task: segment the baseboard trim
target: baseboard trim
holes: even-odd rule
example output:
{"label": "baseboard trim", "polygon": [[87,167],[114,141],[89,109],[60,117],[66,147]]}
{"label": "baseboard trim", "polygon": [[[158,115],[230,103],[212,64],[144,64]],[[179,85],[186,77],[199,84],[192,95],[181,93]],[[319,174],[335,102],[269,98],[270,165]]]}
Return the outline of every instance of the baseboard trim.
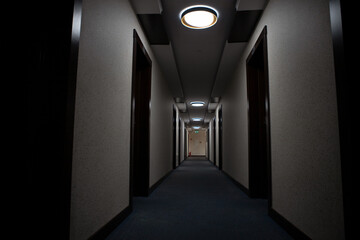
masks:
{"label": "baseboard trim", "polygon": [[116,216],[112,219],[95,233],[88,239],[91,240],[102,240],[106,238],[124,219],[129,216],[132,211],[132,207],[128,206]]}
{"label": "baseboard trim", "polygon": [[[311,238],[309,237],[304,233],[285,218],[275,210],[273,208],[269,208],[268,211],[269,216],[296,240],[311,240]],[[250,193],[248,189],[236,180],[223,170],[221,171],[238,187],[246,194],[250,197]]]}
{"label": "baseboard trim", "polygon": [[171,170],[166,174],[154,184],[150,187],[148,192],[149,194],[147,195],[150,195],[163,181],[171,174],[173,170]]}
{"label": "baseboard trim", "polygon": [[295,239],[298,240],[311,240],[311,238],[309,237],[285,218],[275,210],[273,208],[269,208],[269,216],[277,223]]}
{"label": "baseboard trim", "polygon": [[248,196],[250,197],[248,188],[247,188],[236,180],[223,170],[221,171],[238,187]]}

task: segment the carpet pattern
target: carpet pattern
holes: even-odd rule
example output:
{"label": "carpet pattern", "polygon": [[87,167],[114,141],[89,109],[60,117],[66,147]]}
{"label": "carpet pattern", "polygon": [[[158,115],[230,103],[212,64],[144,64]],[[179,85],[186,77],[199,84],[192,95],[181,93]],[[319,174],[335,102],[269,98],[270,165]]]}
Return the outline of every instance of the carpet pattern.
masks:
{"label": "carpet pattern", "polygon": [[198,157],[187,159],[165,179],[149,197],[134,197],[134,210],[107,238],[107,240],[192,240],[198,239],[211,240],[264,240],[272,240],[293,239],[267,215],[267,201],[263,199],[251,199],[244,193],[225,175],[207,160]]}

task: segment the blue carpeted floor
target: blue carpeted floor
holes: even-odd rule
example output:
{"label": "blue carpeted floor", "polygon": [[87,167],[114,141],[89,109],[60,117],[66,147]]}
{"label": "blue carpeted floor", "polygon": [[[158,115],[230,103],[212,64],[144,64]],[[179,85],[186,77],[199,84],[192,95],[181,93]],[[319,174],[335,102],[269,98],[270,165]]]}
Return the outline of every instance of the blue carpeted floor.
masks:
{"label": "blue carpeted floor", "polygon": [[147,198],[138,197],[134,198],[134,210],[110,235],[106,240],[118,240],[122,239],[131,240],[197,240],[201,239],[208,240],[240,240],[260,240],[264,239],[269,240],[293,239],[267,215],[267,201],[260,199],[251,199],[245,194],[226,176],[208,161],[202,158],[190,158],[185,161],[165,179],[161,185]]}

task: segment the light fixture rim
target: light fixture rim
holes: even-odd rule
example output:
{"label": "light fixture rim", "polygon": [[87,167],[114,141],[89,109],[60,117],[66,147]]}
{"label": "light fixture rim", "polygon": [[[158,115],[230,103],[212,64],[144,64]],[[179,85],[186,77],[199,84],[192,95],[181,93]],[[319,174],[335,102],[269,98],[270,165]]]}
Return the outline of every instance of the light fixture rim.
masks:
{"label": "light fixture rim", "polygon": [[[184,26],[189,28],[192,29],[204,29],[209,28],[213,26],[217,23],[219,16],[219,15],[218,11],[214,8],[210,6],[206,5],[193,5],[186,8],[185,8],[180,12],[179,17],[181,22]],[[196,11],[200,11],[200,10],[209,12],[214,15],[215,19],[215,21],[211,24],[207,26],[203,27],[196,27],[189,24],[186,24],[184,20],[183,19],[184,16],[188,13]]]}
{"label": "light fixture rim", "polygon": [[186,9],[181,12],[180,17],[181,19],[188,13],[196,11],[205,11],[209,12],[213,14],[217,17],[218,17],[218,15],[217,11],[213,8],[207,6],[199,5],[200,6],[191,7]]}

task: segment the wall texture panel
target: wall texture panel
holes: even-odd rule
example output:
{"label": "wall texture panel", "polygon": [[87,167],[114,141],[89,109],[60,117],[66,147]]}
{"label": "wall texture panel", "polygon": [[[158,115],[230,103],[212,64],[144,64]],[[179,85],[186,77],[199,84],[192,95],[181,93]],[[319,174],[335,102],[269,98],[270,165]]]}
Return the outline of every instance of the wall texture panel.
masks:
{"label": "wall texture panel", "polygon": [[[133,46],[133,28],[137,31],[153,62],[152,69],[151,128],[150,170],[151,183],[155,182],[171,170],[171,132],[172,100],[161,72],[154,56],[129,2],[125,0],[83,0],[83,11],[78,66],[75,114],[71,212],[71,239],[87,239],[122,211],[129,206],[129,180],[130,142],[131,97]],[[170,150],[163,151],[159,148]]]}
{"label": "wall texture panel", "polygon": [[247,123],[246,70],[245,71],[246,58],[264,26],[268,27],[268,46],[271,135],[272,180],[273,208],[285,218],[312,239],[344,239],[340,158],[336,94],[329,11],[329,2],[325,0],[318,1],[302,0],[271,0],[267,6],[241,59],[231,84],[222,99],[224,119],[224,170],[244,186],[248,187]]}

